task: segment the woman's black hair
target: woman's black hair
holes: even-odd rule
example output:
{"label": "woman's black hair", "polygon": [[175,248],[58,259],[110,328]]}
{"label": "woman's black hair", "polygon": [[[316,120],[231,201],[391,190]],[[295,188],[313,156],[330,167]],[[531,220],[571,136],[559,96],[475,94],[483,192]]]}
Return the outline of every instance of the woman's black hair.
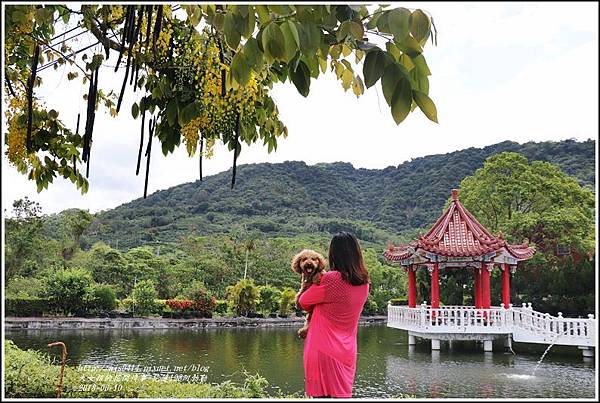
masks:
{"label": "woman's black hair", "polygon": [[369,282],[369,277],[367,269],[364,262],[359,242],[357,238],[352,234],[347,232],[341,232],[333,236],[329,248],[329,266],[331,270],[339,271],[345,281],[353,285],[361,285]]}

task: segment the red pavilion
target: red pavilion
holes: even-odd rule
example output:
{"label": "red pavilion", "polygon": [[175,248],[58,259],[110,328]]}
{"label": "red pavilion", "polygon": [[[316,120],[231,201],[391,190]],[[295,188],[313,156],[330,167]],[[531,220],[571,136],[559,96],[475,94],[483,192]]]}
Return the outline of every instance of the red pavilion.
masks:
{"label": "red pavilion", "polygon": [[392,246],[383,254],[389,262],[401,265],[408,273],[408,307],[416,307],[416,270],[420,267],[426,267],[431,277],[431,308],[440,307],[439,286],[439,271],[446,269],[469,269],[473,270],[475,308],[489,309],[491,304],[490,283],[490,273],[496,264],[502,271],[502,304],[506,309],[510,305],[510,274],[515,272],[518,262],[531,258],[535,250],[526,243],[518,245],[510,244],[500,235],[494,236],[460,203],[458,196],[459,191],[454,188],[450,206],[427,233],[408,245]]}

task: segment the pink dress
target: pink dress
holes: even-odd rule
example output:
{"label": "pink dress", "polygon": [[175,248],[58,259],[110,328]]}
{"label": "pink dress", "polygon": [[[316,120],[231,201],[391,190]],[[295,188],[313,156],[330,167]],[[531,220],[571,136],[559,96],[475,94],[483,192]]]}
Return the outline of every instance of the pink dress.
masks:
{"label": "pink dress", "polygon": [[352,390],[356,368],[357,344],[357,331],[359,317],[368,296],[369,284],[354,286],[344,281],[339,271],[329,271],[323,275],[320,285],[314,285],[301,295],[299,303],[303,309],[313,311],[304,347],[305,386],[307,396],[352,397]]}

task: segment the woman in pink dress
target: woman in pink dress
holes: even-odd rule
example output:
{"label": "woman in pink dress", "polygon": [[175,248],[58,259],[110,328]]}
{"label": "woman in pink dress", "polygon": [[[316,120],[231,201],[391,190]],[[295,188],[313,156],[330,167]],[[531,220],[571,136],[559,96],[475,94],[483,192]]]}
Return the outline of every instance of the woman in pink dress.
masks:
{"label": "woman in pink dress", "polygon": [[299,297],[299,304],[305,311],[313,311],[304,348],[305,387],[307,396],[316,397],[352,397],[352,389],[355,375],[357,350],[357,331],[359,317],[368,296],[369,288],[369,278],[358,241],[352,234],[341,232],[332,238],[329,249],[329,263],[330,271],[324,274],[319,285],[313,285]]}

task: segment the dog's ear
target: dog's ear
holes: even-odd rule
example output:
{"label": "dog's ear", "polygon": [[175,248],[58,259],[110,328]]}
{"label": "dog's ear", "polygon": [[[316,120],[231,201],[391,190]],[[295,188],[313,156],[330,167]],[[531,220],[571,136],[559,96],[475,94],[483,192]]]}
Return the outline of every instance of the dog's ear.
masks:
{"label": "dog's ear", "polygon": [[324,271],[325,269],[325,260],[323,256],[321,254],[317,253],[317,255],[319,262],[319,269],[320,271]]}
{"label": "dog's ear", "polygon": [[300,259],[302,256],[304,252],[305,251],[301,251],[292,258],[291,263],[291,267],[293,271],[299,274],[301,274],[300,263]]}

